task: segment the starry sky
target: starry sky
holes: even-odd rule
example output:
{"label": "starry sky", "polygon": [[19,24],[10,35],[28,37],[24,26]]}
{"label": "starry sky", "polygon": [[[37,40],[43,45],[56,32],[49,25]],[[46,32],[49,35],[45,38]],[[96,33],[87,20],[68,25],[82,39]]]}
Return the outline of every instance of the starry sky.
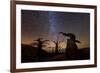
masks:
{"label": "starry sky", "polygon": [[[21,10],[21,43],[28,44],[32,43],[34,39],[35,41],[38,38],[42,38],[48,40],[56,41],[57,40],[58,32],[74,33],[76,35],[76,39],[80,41],[81,43],[82,44],[78,44],[79,48],[84,48],[89,47],[90,43],[89,44],[90,40],[90,15],[89,13],[85,13],[69,12],[49,11],[44,11],[28,10]],[[65,40],[65,39],[62,35],[61,37],[60,35],[59,40],[63,40],[61,39]]]}

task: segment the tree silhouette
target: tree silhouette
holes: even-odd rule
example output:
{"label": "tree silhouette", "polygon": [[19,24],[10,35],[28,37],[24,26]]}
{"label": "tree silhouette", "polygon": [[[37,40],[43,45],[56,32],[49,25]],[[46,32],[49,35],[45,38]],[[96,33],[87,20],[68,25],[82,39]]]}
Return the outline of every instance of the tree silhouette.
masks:
{"label": "tree silhouette", "polygon": [[43,49],[42,49],[44,45],[43,45],[46,41],[50,41],[48,40],[43,40],[43,38],[38,38],[37,40],[33,40],[38,42],[33,44],[37,45],[37,51],[38,59],[41,60],[43,55]]}
{"label": "tree silhouette", "polygon": [[57,55],[58,51],[58,42],[53,41],[55,44],[55,52]]}
{"label": "tree silhouette", "polygon": [[66,46],[67,44],[66,51],[66,58],[69,59],[77,59],[79,55],[78,54],[78,47],[76,43],[80,43],[80,41],[76,40],[76,38],[75,34],[71,33],[58,32],[61,34],[65,36],[65,37],[69,37],[71,38],[67,39],[67,43]]}

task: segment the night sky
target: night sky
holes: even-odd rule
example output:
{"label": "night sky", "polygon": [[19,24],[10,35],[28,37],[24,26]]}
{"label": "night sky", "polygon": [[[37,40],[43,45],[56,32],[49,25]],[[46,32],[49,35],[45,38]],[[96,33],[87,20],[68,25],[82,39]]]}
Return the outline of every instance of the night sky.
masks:
{"label": "night sky", "polygon": [[[89,44],[90,40],[90,14],[88,13],[78,13],[72,12],[74,13],[70,12],[63,12],[47,11],[43,11],[27,10],[21,10],[21,37],[22,43],[27,44],[29,44],[33,42],[33,40],[36,40],[38,38],[42,38],[47,40],[48,39],[54,41],[56,41],[58,33],[59,32],[74,33],[76,35],[76,39],[80,41],[81,43],[82,44],[78,44],[79,48],[84,48],[89,47],[90,43]],[[61,36],[60,35],[59,40],[60,40],[65,37]]]}

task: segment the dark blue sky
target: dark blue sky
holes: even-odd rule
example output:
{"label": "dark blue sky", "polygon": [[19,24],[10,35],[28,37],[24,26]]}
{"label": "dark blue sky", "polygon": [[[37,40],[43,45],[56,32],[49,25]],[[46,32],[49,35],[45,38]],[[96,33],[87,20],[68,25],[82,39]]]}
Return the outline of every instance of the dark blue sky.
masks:
{"label": "dark blue sky", "polygon": [[73,33],[77,36],[75,37],[82,42],[80,46],[83,47],[89,47],[90,35],[90,14],[88,13],[77,13],[67,12],[63,12],[47,11],[42,11],[26,10],[22,10],[21,13],[21,30],[22,34],[21,32],[22,43],[30,43],[34,40],[40,37],[44,38],[45,39],[56,40],[56,35],[57,37],[58,32],[64,32],[68,33],[67,32]]}

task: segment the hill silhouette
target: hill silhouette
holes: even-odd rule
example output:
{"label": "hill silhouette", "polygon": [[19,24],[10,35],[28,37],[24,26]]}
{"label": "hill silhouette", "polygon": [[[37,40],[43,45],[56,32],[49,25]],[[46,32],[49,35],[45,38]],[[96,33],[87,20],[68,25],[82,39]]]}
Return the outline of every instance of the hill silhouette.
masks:
{"label": "hill silhouette", "polygon": [[[48,61],[48,58],[54,56],[54,54],[49,53],[44,50],[41,49],[41,52],[37,50],[39,49],[30,45],[25,44],[21,44],[21,61],[22,63],[27,62],[35,62],[44,61]],[[38,54],[39,54],[39,55],[38,56]]]}
{"label": "hill silhouette", "polygon": [[90,59],[90,52],[89,48],[86,48],[82,49],[78,49],[78,53],[76,54],[79,55],[73,58],[70,58],[74,55],[71,55],[68,57],[67,58],[65,53],[60,53],[57,55],[49,59],[49,60],[54,61],[62,61],[67,60],[65,61],[70,60],[86,60]]}
{"label": "hill silhouette", "polygon": [[[70,54],[70,57],[66,57],[66,54],[64,53],[56,53],[58,54],[54,53],[49,53],[44,50],[40,50],[42,51],[40,52],[39,53],[37,48],[30,45],[24,44],[22,44],[21,47],[21,61],[22,63],[33,62],[39,62],[52,61],[62,61],[67,60],[65,61],[70,60],[83,60],[90,59],[90,49],[88,48],[78,49],[78,56],[77,56],[73,59],[69,58],[72,56]],[[37,54],[40,53],[40,55]]]}
{"label": "hill silhouette", "polygon": [[31,45],[22,44],[21,47],[21,62],[33,62],[38,60],[37,53],[37,49],[36,48],[31,46]]}

